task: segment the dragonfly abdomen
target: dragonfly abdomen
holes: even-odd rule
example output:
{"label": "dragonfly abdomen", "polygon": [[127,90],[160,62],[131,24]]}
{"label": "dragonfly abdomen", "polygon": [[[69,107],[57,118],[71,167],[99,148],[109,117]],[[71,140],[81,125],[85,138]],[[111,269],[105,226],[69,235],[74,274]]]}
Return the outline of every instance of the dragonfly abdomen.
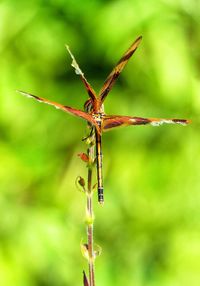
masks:
{"label": "dragonfly abdomen", "polygon": [[101,140],[101,136],[96,130],[96,158],[97,174],[98,192],[98,202],[101,204],[105,203],[104,202],[104,193],[103,182],[102,165],[102,149]]}

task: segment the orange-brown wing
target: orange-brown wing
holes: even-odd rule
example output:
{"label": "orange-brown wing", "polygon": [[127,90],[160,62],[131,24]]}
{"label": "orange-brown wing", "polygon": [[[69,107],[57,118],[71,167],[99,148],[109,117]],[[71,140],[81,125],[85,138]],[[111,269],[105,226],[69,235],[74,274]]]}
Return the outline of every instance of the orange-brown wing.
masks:
{"label": "orange-brown wing", "polygon": [[70,55],[72,60],[72,67],[74,67],[75,71],[76,74],[79,75],[85,86],[89,96],[93,102],[95,102],[97,97],[95,92],[91,85],[89,83],[86,79],[83,72],[82,71],[79,66],[74,56],[70,50],[68,45],[66,45],[66,48]]}
{"label": "orange-brown wing", "polygon": [[116,80],[123,69],[127,63],[130,58],[136,50],[141,41],[142,37],[141,35],[140,38],[139,36],[125,53],[114,68],[105,81],[103,86],[100,91],[98,96],[102,103],[105,99],[105,98],[111,89]]}
{"label": "orange-brown wing", "polygon": [[190,123],[190,121],[185,119],[168,119],[148,118],[137,117],[123,116],[118,116],[113,115],[111,116],[105,116],[103,120],[103,124],[102,129],[103,127],[103,131],[106,131],[116,127],[134,125],[145,125],[149,124],[153,126],[159,126],[163,124],[178,124],[185,125],[189,123]]}
{"label": "orange-brown wing", "polygon": [[59,109],[63,111],[71,114],[84,119],[89,122],[94,126],[95,126],[99,133],[99,128],[96,122],[91,115],[87,113],[77,109],[72,108],[68,106],[65,106],[56,102],[51,101],[44,98],[39,97],[32,94],[21,91],[17,91],[23,95],[27,96],[25,97],[33,98],[38,101],[41,102],[54,106],[57,109]]}

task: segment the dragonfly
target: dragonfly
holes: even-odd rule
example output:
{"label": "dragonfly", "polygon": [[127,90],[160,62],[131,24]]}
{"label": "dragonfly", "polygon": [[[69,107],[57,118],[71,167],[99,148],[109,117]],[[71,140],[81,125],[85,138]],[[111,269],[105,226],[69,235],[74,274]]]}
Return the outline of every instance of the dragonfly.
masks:
{"label": "dragonfly", "polygon": [[87,80],[84,74],[80,68],[76,60],[69,47],[66,44],[66,47],[72,60],[71,66],[75,69],[75,74],[79,75],[85,87],[89,97],[84,105],[84,110],[81,110],[52,101],[23,91],[17,91],[24,95],[33,98],[38,101],[54,106],[54,107],[70,114],[81,118],[88,122],[92,127],[95,131],[96,147],[96,160],[97,178],[98,200],[100,204],[104,204],[104,190],[103,183],[102,160],[102,133],[109,130],[119,127],[134,125],[145,125],[149,124],[154,126],[158,126],[164,124],[174,124],[187,125],[191,121],[186,119],[176,119],[154,118],[147,118],[132,116],[111,115],[107,115],[104,111],[104,102],[106,98],[123,69],[137,49],[142,39],[142,35],[134,41],[128,49],[122,56],[106,79],[102,87],[98,93],[96,93],[92,86]]}

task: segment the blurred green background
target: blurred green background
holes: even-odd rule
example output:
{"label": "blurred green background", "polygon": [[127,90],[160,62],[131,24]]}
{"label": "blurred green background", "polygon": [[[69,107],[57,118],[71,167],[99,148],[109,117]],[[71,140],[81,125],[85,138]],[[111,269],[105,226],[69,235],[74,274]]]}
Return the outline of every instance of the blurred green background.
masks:
{"label": "blurred green background", "polygon": [[82,285],[82,269],[87,270],[87,265],[80,253],[80,242],[86,238],[84,221],[85,197],[74,187],[77,175],[86,176],[85,166],[76,155],[85,151],[85,146],[81,139],[85,134],[85,122],[48,106],[26,98],[14,91],[19,89],[81,109],[87,97],[84,87],[71,66],[71,60],[63,44],[69,44],[87,78],[97,91],[116,62],[137,36],[143,35],[143,42],[123,72],[106,100],[105,109],[108,114],[116,114],[149,117],[189,118],[194,121],[188,127],[168,125],[159,127],[145,126],[121,128],[103,134],[105,205],[101,209],[95,199],[95,240],[104,250],[96,262],[96,275],[97,285],[174,286],[200,285],[200,192],[199,171],[200,149],[199,145],[200,77],[200,0],[155,0],[143,1],[137,0],[99,1],[54,0],[48,1],[2,0],[0,4],[0,189],[0,286],[49,286]]}

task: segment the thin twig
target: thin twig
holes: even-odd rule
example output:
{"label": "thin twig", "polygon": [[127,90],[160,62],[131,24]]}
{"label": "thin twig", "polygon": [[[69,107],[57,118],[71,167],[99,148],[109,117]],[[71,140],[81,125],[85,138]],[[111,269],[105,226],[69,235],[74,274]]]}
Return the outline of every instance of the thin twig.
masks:
{"label": "thin twig", "polygon": [[[94,216],[93,213],[93,192],[92,185],[93,165],[95,157],[94,152],[94,146],[93,141],[89,146],[88,151],[87,149],[89,161],[88,164],[88,177],[87,196],[87,219],[87,242],[89,261],[88,259],[89,269],[89,285],[91,286],[95,286],[94,264],[95,257],[94,256],[93,227]],[[94,135],[91,135],[91,140],[94,141]]]}

